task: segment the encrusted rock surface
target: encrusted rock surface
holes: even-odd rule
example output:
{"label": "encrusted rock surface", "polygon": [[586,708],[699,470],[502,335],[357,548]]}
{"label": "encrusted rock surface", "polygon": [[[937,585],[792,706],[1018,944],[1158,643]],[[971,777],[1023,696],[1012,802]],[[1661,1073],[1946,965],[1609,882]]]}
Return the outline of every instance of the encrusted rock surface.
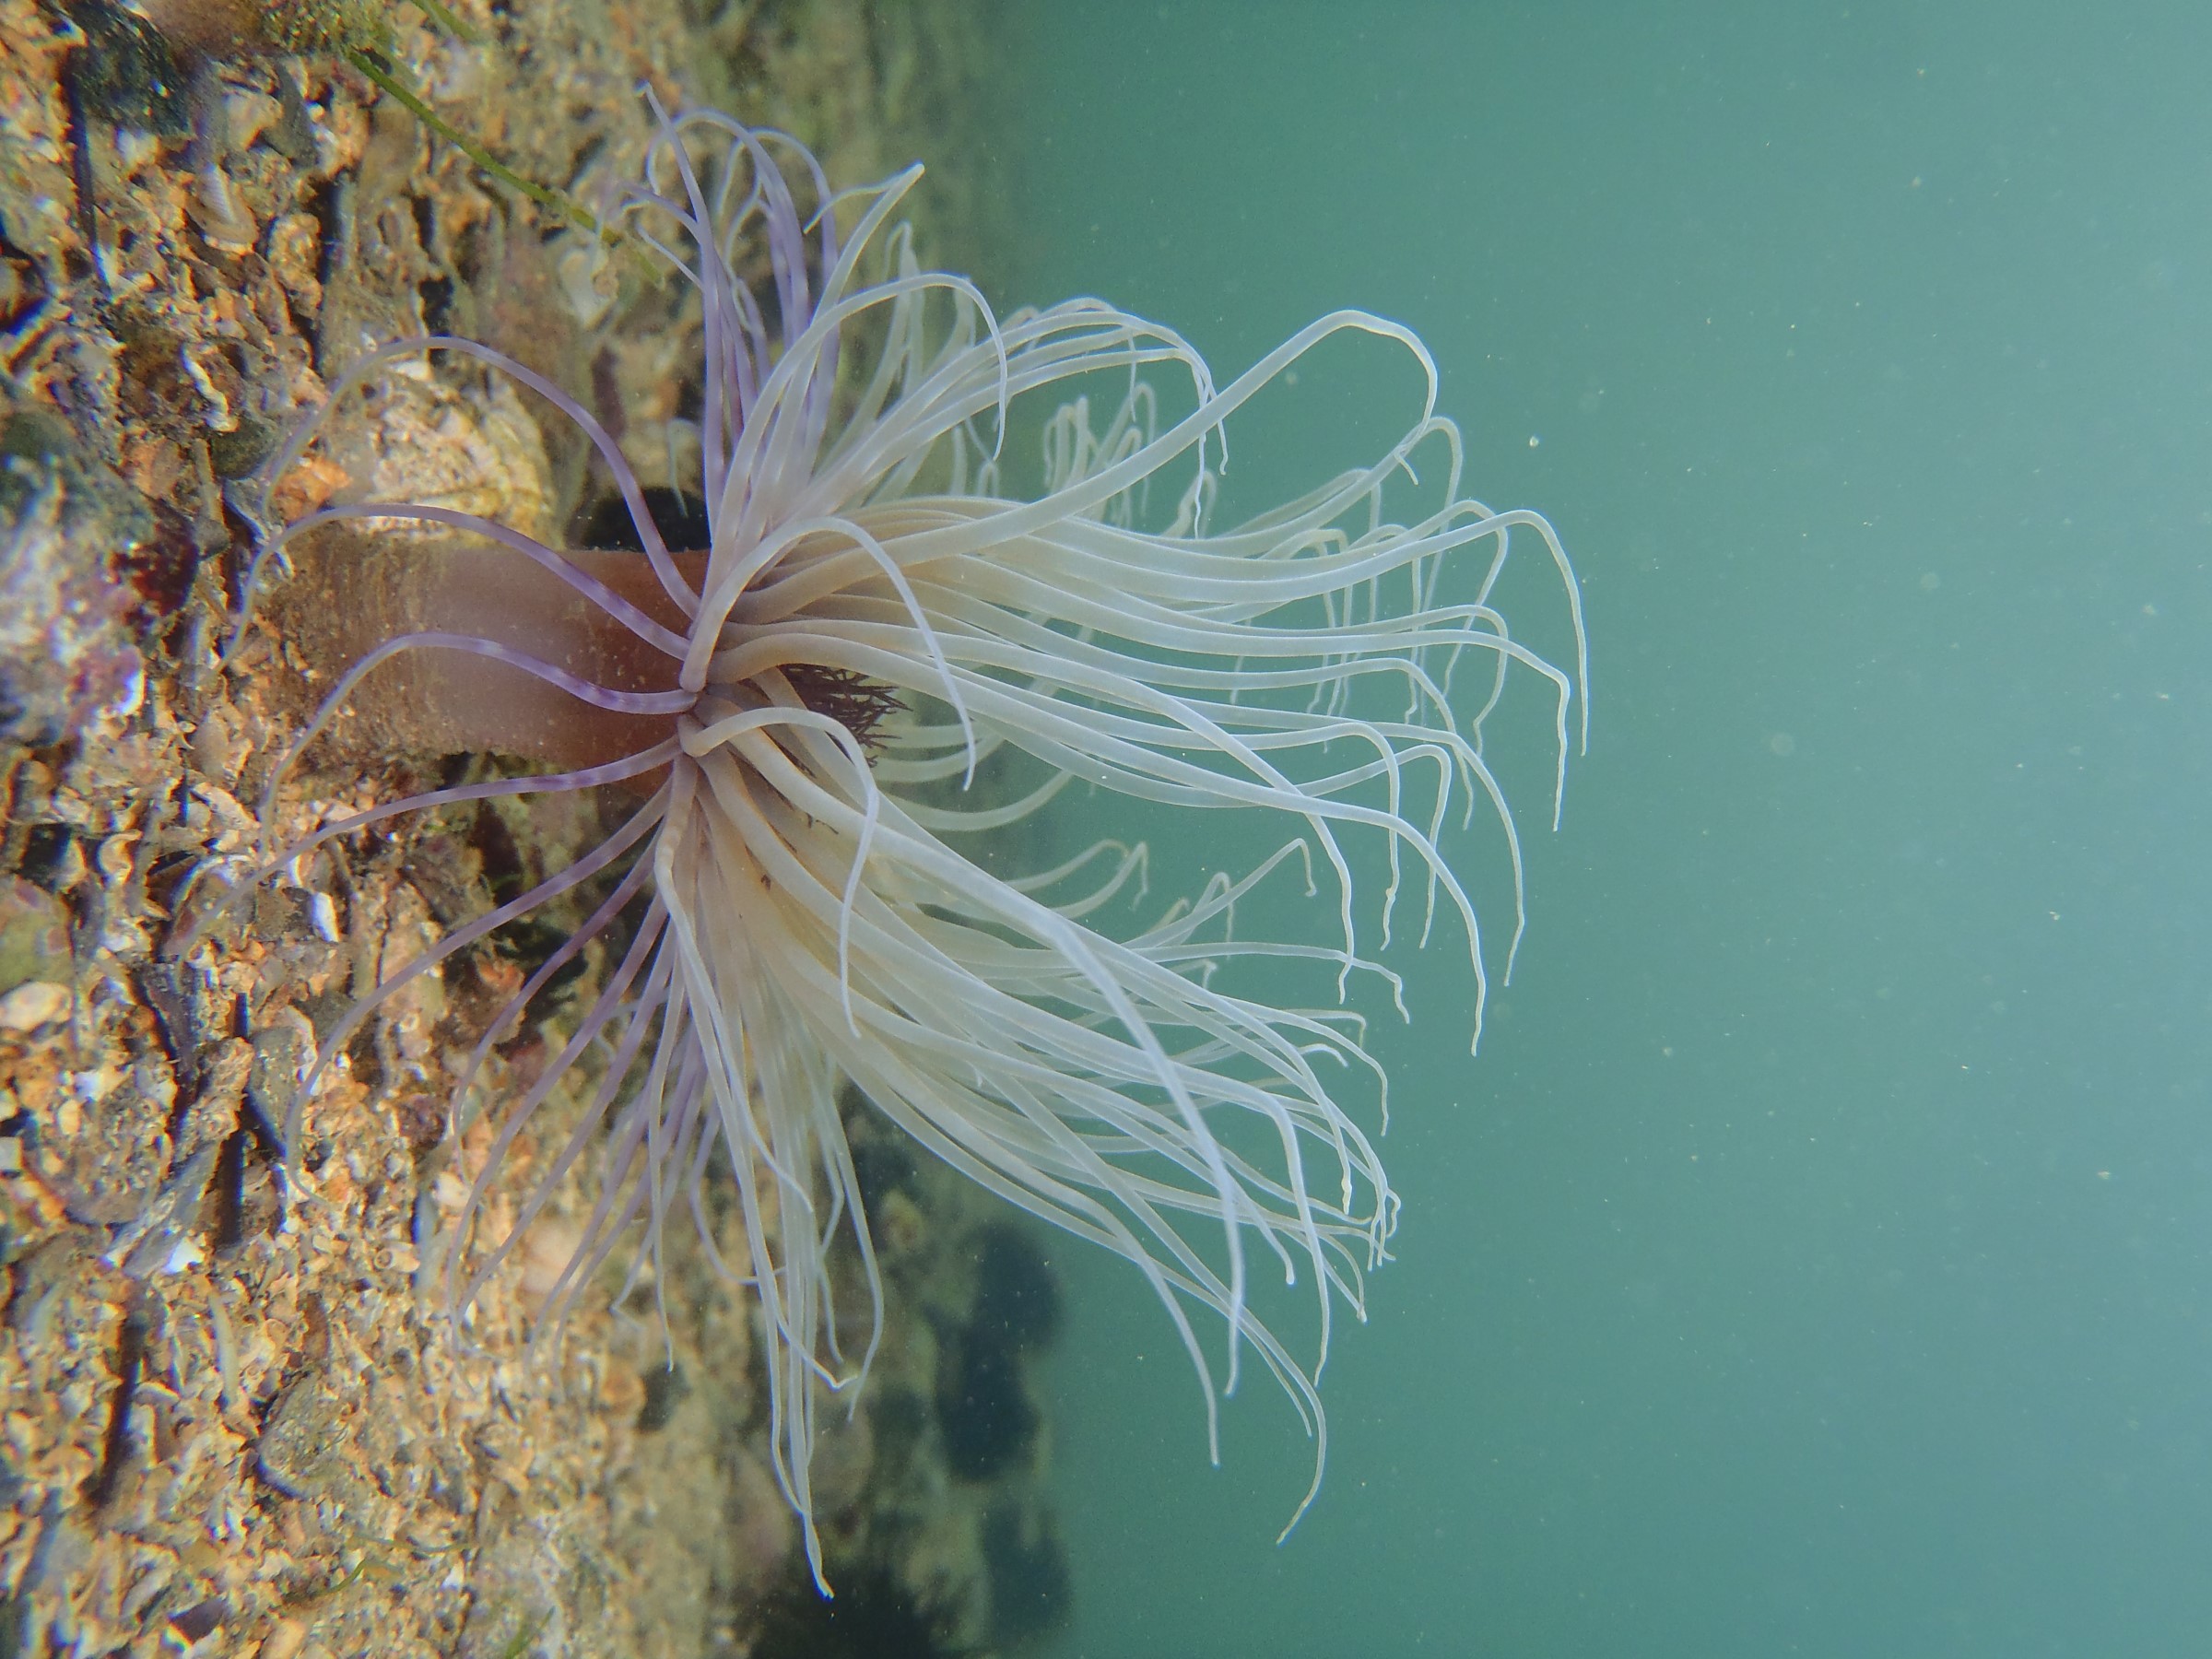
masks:
{"label": "encrusted rock surface", "polygon": [[[792,1592],[793,1525],[770,1476],[747,1304],[695,1261],[679,1261],[664,1331],[651,1294],[584,1300],[556,1342],[530,1339],[575,1220],[557,1206],[455,1330],[427,1253],[487,1152],[490,1116],[454,1140],[446,1110],[453,1077],[495,1010],[559,938],[562,916],[505,929],[378,1008],[312,1102],[295,1170],[273,1156],[303,1063],[364,989],[596,831],[597,806],[431,815],[326,846],[218,918],[204,947],[179,948],[194,907],[265,846],[451,773],[442,757],[332,755],[287,782],[263,822],[262,790],[296,727],[282,629],[261,623],[228,668],[218,665],[249,540],[227,490],[366,346],[432,326],[476,336],[529,361],[604,413],[650,478],[665,455],[688,339],[681,306],[438,138],[331,44],[369,37],[441,115],[525,178],[588,202],[601,176],[633,160],[647,129],[639,84],[785,128],[816,148],[837,184],[873,181],[916,154],[935,164],[914,209],[935,257],[972,266],[995,232],[974,116],[988,105],[992,20],[981,2],[458,0],[459,40],[418,10],[353,0],[259,6],[0,2],[0,1653],[739,1655],[752,1651],[765,1597]],[[877,1239],[892,1285],[892,1324],[861,1413],[825,1436],[815,1481],[832,1557],[876,1563],[930,1608],[946,1640],[982,1646],[1036,1629],[1057,1567],[1038,1493],[1041,1432],[979,1479],[947,1458],[944,1400],[988,1314],[976,1277],[997,1219],[961,1182],[881,1145]],[[411,467],[409,490],[557,529],[585,505],[581,457],[512,397],[458,372],[395,385],[357,434],[287,480],[308,497],[391,467]],[[605,965],[594,947],[576,982],[496,1050],[486,1095],[511,1099],[539,1072]],[[521,1182],[564,1132],[558,1101],[492,1194],[478,1239],[502,1236]]]}

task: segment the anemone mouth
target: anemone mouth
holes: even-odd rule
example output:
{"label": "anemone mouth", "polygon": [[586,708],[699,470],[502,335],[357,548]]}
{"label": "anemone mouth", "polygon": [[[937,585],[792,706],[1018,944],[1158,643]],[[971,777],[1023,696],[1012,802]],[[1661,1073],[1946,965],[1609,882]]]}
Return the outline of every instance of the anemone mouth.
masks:
{"label": "anemone mouth", "polygon": [[[1364,1275],[1386,1258],[1397,1207],[1371,1134],[1387,1101],[1353,981],[1404,1001],[1385,954],[1403,910],[1460,935],[1472,1041],[1496,963],[1510,967],[1524,919],[1521,841],[1483,734],[1531,688],[1550,701],[1556,821],[1574,715],[1587,733],[1586,651],[1575,579],[1548,523],[1463,496],[1458,433],[1436,410],[1436,366],[1408,330],[1358,312],[1323,317],[1225,385],[1174,331],[1095,300],[998,316],[967,279],[922,269],[894,213],[915,173],[837,198],[793,141],[697,110],[667,115],[631,183],[606,206],[697,297],[702,396],[680,491],[704,503],[705,547],[673,548],[633,461],[576,397],[486,347],[450,337],[395,342],[363,356],[269,462],[279,481],[353,390],[438,357],[472,362],[534,394],[583,435],[626,509],[637,553],[587,558],[495,516],[403,500],[337,500],[269,529],[254,566],[326,525],[401,524],[494,547],[588,637],[589,651],[524,606],[495,629],[432,616],[390,625],[328,692],[302,744],[386,664],[489,665],[612,745],[533,715],[545,772],[436,791],[334,819],[276,858],[421,806],[626,783],[643,792],[606,840],[387,977],[324,1042],[318,1073],[378,1003],[495,927],[559,897],[603,892],[587,920],[515,993],[460,1075],[470,1095],[491,1037],[626,911],[640,920],[565,1044],[522,1099],[492,1106],[499,1126],[442,1262],[456,1314],[534,1219],[580,1182],[589,1212],[547,1309],[554,1324],[628,1240],[653,1265],[681,1228],[758,1303],[777,1476],[821,1572],[807,1474],[818,1402],[864,1380],[881,1330],[882,1284],[836,1094],[846,1078],[917,1143],[1010,1203],[1125,1259],[1156,1291],[1203,1388],[1208,1435],[1248,1354],[1284,1387],[1315,1441],[1314,1496],[1327,1453],[1318,1383],[1339,1305],[1364,1318]],[[1231,415],[1337,338],[1376,341],[1412,361],[1424,391],[1402,437],[1307,492],[1224,529],[1212,525]],[[1196,893],[1144,913],[1152,853],[1135,836],[1037,841],[1005,872],[1005,832],[1123,814],[1207,841]],[[504,1240],[473,1240],[482,1201],[541,1104],[594,1056],[574,1130],[539,1163]],[[1499,950],[1448,852],[1480,823],[1501,853],[1513,928]],[[1559,592],[1559,666],[1509,627],[1503,597],[1526,550]],[[1253,1256],[1312,1298],[1313,1342],[1297,1354],[1254,1310]],[[1321,927],[1285,938],[1243,929],[1263,900],[1283,913],[1301,884]],[[701,1194],[717,1168],[730,1176],[743,1252],[724,1257]],[[830,1260],[841,1239],[871,1312],[856,1353]],[[763,293],[739,277],[740,248],[766,248]],[[1193,1317],[1205,1313],[1227,1332],[1219,1370]]]}
{"label": "anemone mouth", "polygon": [[885,739],[880,730],[885,721],[904,706],[898,692],[855,670],[794,662],[781,672],[804,708],[835,722],[872,753],[883,747]]}

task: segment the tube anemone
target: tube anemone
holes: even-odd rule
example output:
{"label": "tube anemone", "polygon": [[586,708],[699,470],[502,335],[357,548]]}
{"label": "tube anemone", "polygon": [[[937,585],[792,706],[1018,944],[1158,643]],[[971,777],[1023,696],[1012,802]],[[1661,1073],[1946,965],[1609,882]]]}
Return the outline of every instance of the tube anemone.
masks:
{"label": "tube anemone", "polygon": [[[1574,576],[1548,524],[1463,497],[1456,429],[1435,412],[1436,366],[1410,331],[1356,311],[1321,318],[1224,386],[1177,333],[1093,299],[998,317],[966,278],[922,269],[894,214],[920,170],[835,199],[801,146],[708,112],[656,108],[658,137],[608,209],[697,292],[702,344],[694,492],[706,504],[709,547],[669,547],[630,461],[587,409],[543,376],[477,343],[449,336],[396,341],[364,357],[268,463],[272,484],[306,454],[341,398],[428,356],[465,359],[542,397],[583,434],[629,510],[642,555],[590,559],[491,520],[425,503],[342,500],[268,530],[253,570],[305,532],[349,520],[429,527],[488,547],[544,586],[524,609],[512,582],[437,588],[432,619],[360,643],[292,756],[365,686],[412,666],[424,709],[558,770],[411,796],[324,826],[273,864],[390,816],[451,802],[629,784],[624,826],[563,871],[455,931],[358,1003],[322,1045],[318,1075],[380,1002],[503,923],[571,890],[601,894],[591,914],[494,1019],[459,1083],[467,1091],[492,1041],[576,953],[635,903],[644,918],[554,1062],[500,1122],[461,1230],[534,1112],[587,1050],[606,1057],[582,1119],[469,1279],[449,1247],[447,1292],[457,1311],[594,1147],[596,1202],[550,1306],[564,1309],[626,1238],[655,1265],[684,1210],[697,1214],[711,1168],[732,1175],[747,1253],[722,1265],[758,1299],[777,1476],[820,1575],[808,1474],[818,1397],[862,1382],[880,1333],[883,1288],[835,1096],[844,1077],[913,1139],[1006,1201],[1130,1262],[1157,1293],[1202,1385],[1208,1436],[1248,1350],[1288,1394],[1316,1442],[1312,1502],[1327,1453],[1318,1383],[1336,1301],[1363,1316],[1363,1275],[1385,1258],[1396,1204],[1362,1118],[1380,1123],[1384,1078],[1345,998],[1355,973],[1399,987],[1379,959],[1402,900],[1461,937],[1476,1034],[1496,957],[1441,841],[1481,814],[1501,831],[1521,934],[1521,853],[1512,817],[1482,748],[1483,725],[1524,677],[1549,698],[1562,788],[1572,719],[1586,732],[1585,648]],[[1426,388],[1408,429],[1372,461],[1227,530],[1210,525],[1230,417],[1327,339],[1362,335],[1408,356]],[[1146,847],[1113,841],[1006,876],[982,852],[1011,825],[1100,795],[1278,829],[1272,852],[1146,921],[1112,925],[1145,885]],[[1514,553],[1556,572],[1573,661],[1558,666],[1515,639],[1494,595]],[[1318,1340],[1295,1355],[1248,1303],[1253,1253],[1312,1294]],[[1310,938],[1248,936],[1233,926],[1241,900],[1300,877],[1321,922]],[[842,1349],[829,1256],[841,1234],[854,1246],[872,1315],[860,1352]],[[1235,985],[1314,977],[1317,1006],[1275,1006]],[[1355,890],[1359,841],[1387,855],[1379,902]],[[736,269],[742,250],[766,248],[759,293]],[[1015,486],[1014,445],[1034,446],[1033,484]],[[312,1077],[285,1128],[297,1146]],[[1210,1353],[1196,1315],[1226,1330]]]}

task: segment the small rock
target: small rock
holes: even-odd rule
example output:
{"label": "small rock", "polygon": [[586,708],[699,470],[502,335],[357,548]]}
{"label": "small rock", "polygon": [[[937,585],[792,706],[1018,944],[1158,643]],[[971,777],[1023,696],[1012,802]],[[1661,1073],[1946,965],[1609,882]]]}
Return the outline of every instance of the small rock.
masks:
{"label": "small rock", "polygon": [[312,1371],[294,1382],[277,1400],[265,1424],[258,1449],[260,1474],[277,1490],[288,1496],[312,1499],[336,1497],[352,1472],[347,1459],[342,1401]]}
{"label": "small rock", "polygon": [[22,1035],[65,1017],[72,1004],[72,994],[66,986],[45,981],[34,981],[19,985],[0,997],[0,1030]]}
{"label": "small rock", "polygon": [[67,913],[61,901],[28,880],[16,877],[0,880],[0,993],[34,981],[67,980],[71,959]]}

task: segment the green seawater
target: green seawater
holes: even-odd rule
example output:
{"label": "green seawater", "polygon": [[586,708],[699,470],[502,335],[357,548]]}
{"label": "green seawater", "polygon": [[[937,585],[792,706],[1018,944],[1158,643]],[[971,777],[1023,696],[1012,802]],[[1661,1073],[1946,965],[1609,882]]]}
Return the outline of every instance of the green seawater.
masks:
{"label": "green seawater", "polygon": [[[1550,834],[1542,701],[1499,726],[1527,840],[1532,919],[1515,975],[1469,1059],[1458,940],[1397,952],[1418,1018],[1373,1037],[1397,1080],[1384,1154],[1406,1208],[1365,1328],[1345,1324],[1324,1383],[1335,1439],[1321,1501],[1278,1549],[1310,1465],[1292,1411],[1257,1373],[1226,1407],[1223,1467],[1206,1466],[1198,1393],[1167,1324],[1134,1271],[1065,1247],[1071,1319],[1054,1364],[1054,1486],[1076,1580],[1068,1659],[1340,1655],[2164,1655],[2212,1652],[2212,962],[2204,836],[2212,732],[2212,7],[2029,4],[1324,5],[1037,6],[1023,52],[1020,300],[1092,291],[1183,328],[1227,375],[1320,312],[1355,303],[1413,325],[1433,349],[1478,496],[1549,513],[1575,557],[1590,613],[1596,724]],[[1320,478],[1399,430],[1414,379],[1380,350],[1315,367],[1327,396],[1283,399],[1233,429],[1232,488],[1258,500]],[[1316,929],[1304,912],[1252,916],[1253,932]],[[1495,899],[1494,843],[1463,842]]]}

